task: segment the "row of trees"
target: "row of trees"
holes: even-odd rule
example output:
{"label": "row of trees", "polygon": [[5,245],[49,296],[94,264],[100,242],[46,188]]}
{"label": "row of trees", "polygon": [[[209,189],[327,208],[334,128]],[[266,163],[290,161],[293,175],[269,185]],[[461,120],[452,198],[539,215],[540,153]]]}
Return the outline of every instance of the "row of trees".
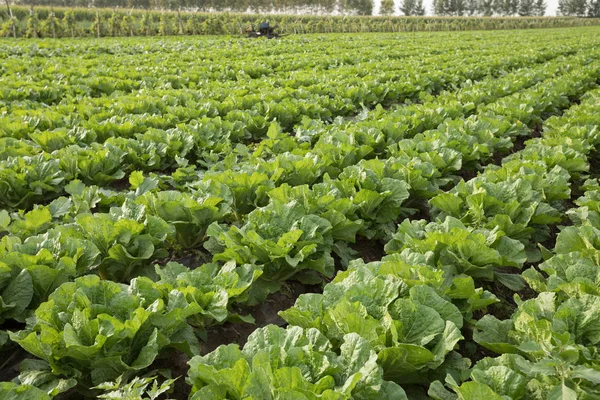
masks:
{"label": "row of trees", "polygon": [[[423,0],[400,0],[399,10],[403,15],[408,16],[420,16],[425,15],[425,9],[423,5]],[[380,13],[382,15],[390,15],[395,14],[396,5],[394,0],[382,0],[381,4]]]}
{"label": "row of trees", "polygon": [[544,16],[547,6],[545,0],[434,0],[434,11],[436,15],[455,16],[470,16],[477,15],[490,16],[494,15],[511,16]]}
{"label": "row of trees", "polygon": [[31,6],[93,7],[100,8],[124,8],[164,10],[192,10],[204,12],[224,12],[275,13],[286,13],[331,14],[336,13],[350,15],[372,15],[374,7],[373,0],[17,0],[16,4]]}
{"label": "row of trees", "polygon": [[[153,10],[189,10],[205,12],[238,12],[261,13],[315,14],[372,15],[374,10],[374,0],[15,0],[15,4],[30,6],[52,6],[94,8],[119,8]],[[432,11],[434,15],[445,16],[544,16],[546,8],[546,0],[434,0]],[[559,14],[566,16],[581,16],[600,17],[600,0],[559,0]],[[394,15],[397,11],[406,16],[426,15],[422,0],[381,0],[380,15]]]}
{"label": "row of trees", "polygon": [[575,16],[584,17],[584,16],[600,18],[600,0],[559,0],[558,9],[558,13],[562,15]]}
{"label": "row of trees", "polygon": [[[502,16],[544,16],[546,11],[547,5],[545,0],[434,0],[433,7],[433,11],[435,15],[446,16],[472,16],[476,15],[487,16],[499,15]],[[583,17],[600,17],[600,0],[559,0],[559,6],[558,11],[559,15]],[[418,0],[404,0],[404,3],[412,3]],[[402,10],[405,15],[422,15],[417,13],[410,14]]]}

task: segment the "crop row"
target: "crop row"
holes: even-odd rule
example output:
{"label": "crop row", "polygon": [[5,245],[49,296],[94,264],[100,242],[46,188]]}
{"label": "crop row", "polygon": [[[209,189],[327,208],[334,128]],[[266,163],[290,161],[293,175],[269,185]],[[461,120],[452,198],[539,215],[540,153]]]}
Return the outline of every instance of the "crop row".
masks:
{"label": "crop row", "polygon": [[[247,321],[251,318],[231,312],[234,303],[254,304],[291,277],[312,284],[334,274],[332,253],[349,259],[348,245],[357,235],[384,240],[399,217],[410,213],[405,200],[432,198],[432,205],[448,204],[447,193],[436,193],[462,166],[456,162],[468,154],[472,167],[479,159],[470,143],[457,145],[440,160],[431,159],[438,149],[417,146],[426,136],[433,143],[463,123],[492,124],[494,135],[461,135],[489,147],[483,158],[488,161],[492,153],[508,151],[510,139],[525,132],[521,118],[534,127],[550,115],[558,113],[596,84],[600,75],[590,56],[573,57],[573,67],[549,67],[548,74],[525,76],[521,85],[483,97],[470,108],[461,107],[455,118],[477,107],[477,113],[468,119],[449,121],[433,132],[417,126],[407,130],[356,130],[354,146],[346,146],[338,158],[327,160],[323,155],[338,146],[334,140],[343,140],[335,127],[328,127],[296,155],[296,142],[272,124],[265,140],[238,162],[239,170],[209,172],[200,183],[196,171],[182,181],[189,193],[159,190],[163,180],[134,173],[129,177],[136,193],[113,193],[73,181],[66,189],[71,198],[59,198],[46,207],[38,207],[23,218],[1,214],[2,224],[26,240],[10,235],[2,238],[4,277],[2,296],[6,308],[2,318],[22,320],[27,310],[38,308],[27,329],[12,335],[30,353],[49,363],[33,362],[25,369],[21,382],[41,376],[53,385],[46,391],[55,394],[79,383],[81,391],[125,373],[133,374],[150,366],[161,350],[172,346],[193,355],[198,349],[194,331],[201,336],[210,325],[226,321]],[[532,261],[538,255],[527,245],[535,241],[523,209],[532,207],[531,224],[545,225],[555,222],[554,202],[563,200],[565,183],[570,177],[561,172],[545,173],[533,168],[534,173],[523,174],[536,182],[523,184],[535,196],[507,202],[523,220],[502,222],[511,235],[494,232],[503,255],[492,259],[502,266],[523,263],[526,249]],[[397,349],[386,351],[389,365],[400,368],[403,355],[398,337],[375,342],[360,335],[349,338],[311,331],[309,335],[295,329],[294,338],[286,339],[275,329],[273,335],[298,343],[321,343],[325,359],[337,362],[342,339],[364,349],[371,363],[357,363],[359,369],[368,364],[374,373],[379,371],[370,346],[377,344]],[[456,263],[467,270],[480,271],[458,282],[463,285],[459,315],[468,315],[495,301],[489,293],[475,288],[472,278],[501,282],[514,287],[523,282],[495,270],[496,264],[482,266]],[[212,238],[204,245],[214,256],[213,262],[192,270],[173,262],[149,271],[148,265],[168,255],[165,242],[196,249],[207,237]],[[444,364],[463,323],[453,316],[453,327],[444,316],[443,332],[431,331],[431,340],[420,347],[441,347],[428,362]],[[470,215],[473,193],[482,190],[476,179],[456,187],[457,206],[439,207],[440,213],[464,210],[461,215]],[[437,298],[424,289],[410,289],[410,301],[399,305],[394,315],[397,320],[422,303]],[[513,168],[506,166],[495,175],[520,180],[517,158]],[[407,254],[400,229],[387,247]],[[359,375],[346,375],[349,396],[359,386]],[[322,385],[325,392],[341,371],[337,366]],[[96,270],[101,277],[130,283],[125,285],[89,276],[72,279]],[[377,159],[368,155],[378,148],[391,159]],[[410,230],[427,232],[435,226],[409,226]],[[492,180],[494,168],[490,167],[479,180]],[[184,165],[170,177],[174,181],[186,172]],[[410,259],[417,259],[422,245],[417,242]],[[353,345],[347,345],[344,356],[350,363]],[[435,257],[418,261],[430,269]],[[388,383],[390,393],[400,393],[401,389]],[[321,146],[322,157],[310,157]],[[479,224],[491,223],[480,213]],[[438,333],[454,338],[440,341]],[[103,207],[107,212],[88,213]],[[230,222],[224,226],[215,225],[211,222]],[[452,220],[451,214],[437,224]],[[499,248],[489,246],[488,255]],[[500,116],[512,122],[502,124]],[[425,267],[416,274],[428,274]],[[513,106],[525,102],[530,107]],[[543,81],[556,73],[559,77]]]}
{"label": "crop row", "polygon": [[[1,193],[3,205],[10,207],[30,208],[33,204],[53,199],[69,189],[64,184],[78,178],[86,183],[104,186],[123,178],[135,168],[147,172],[172,168],[178,165],[177,160],[185,158],[199,164],[215,169],[222,165],[219,161],[228,159],[240,149],[236,142],[247,141],[253,126],[272,126],[266,118],[248,121],[248,113],[240,111],[236,114],[248,122],[205,118],[200,124],[196,121],[170,129],[152,129],[129,138],[117,136],[131,136],[134,132],[124,133],[128,129],[140,130],[147,129],[145,124],[119,125],[119,131],[115,132],[111,127],[118,126],[117,121],[113,121],[102,135],[102,139],[112,134],[103,145],[97,142],[102,131],[97,127],[92,131],[78,127],[72,129],[64,128],[42,131],[36,126],[28,136],[32,141],[17,140],[20,136],[3,138],[4,148],[0,171],[3,178],[5,190]],[[414,134],[436,127],[448,117],[455,117],[472,112],[477,104],[487,102],[529,86],[543,79],[571,68],[570,59],[586,62],[587,55],[555,58],[528,74],[516,77],[521,71],[495,82],[491,76],[478,83],[467,85],[456,97],[452,91],[442,93],[439,97],[425,96],[422,104],[409,105],[390,112],[376,111],[372,117],[365,117],[357,124],[358,130],[365,130],[365,125],[374,120],[383,120],[386,125],[372,124],[393,140],[398,141],[401,135]],[[267,154],[272,154],[274,149],[284,152],[286,147],[303,140],[307,134],[312,135],[308,138],[326,146],[321,151],[331,146],[307,130],[323,130],[325,126],[316,124],[314,120],[305,120],[306,124],[297,128],[299,139],[295,140],[282,133],[276,138],[264,140],[255,147]],[[340,137],[342,130],[349,133],[354,127],[337,125],[332,128],[338,131],[337,135],[330,134],[328,138]],[[250,162],[237,161],[238,166],[254,164],[257,157],[252,156]],[[290,161],[288,151],[288,163],[300,160],[303,154],[297,153]],[[255,133],[259,139],[265,135],[261,132]],[[409,132],[403,132],[402,122]],[[349,157],[347,153],[338,157]],[[363,154],[355,161],[368,155]]]}
{"label": "crop row", "polygon": [[[447,49],[434,51],[427,40],[405,41],[399,47],[396,40],[381,40],[353,56],[347,55],[353,48],[372,38],[361,38],[347,43],[337,40],[333,49],[329,42],[305,41],[314,49],[314,53],[297,52],[303,45],[295,42],[269,46],[267,50],[255,44],[237,45],[221,40],[208,44],[204,42],[173,45],[169,43],[155,42],[140,46],[136,41],[114,53],[114,46],[99,45],[92,47],[72,44],[64,47],[33,48],[7,47],[2,68],[2,104],[14,112],[44,104],[58,103],[64,99],[82,100],[81,96],[101,96],[124,97],[123,103],[115,108],[113,114],[153,112],[159,112],[164,105],[157,99],[144,99],[151,104],[134,105],[126,93],[168,95],[166,102],[204,101],[224,117],[231,110],[228,103],[255,104],[263,95],[276,100],[297,95],[299,100],[308,94],[330,96],[343,101],[356,110],[362,102],[367,106],[374,101],[393,103],[408,98],[414,100],[421,90],[437,91],[445,85],[456,84],[495,70],[511,59],[515,62],[546,57],[546,51],[519,52],[515,43],[498,41],[493,53],[475,38],[467,41],[451,41]],[[560,46],[574,49],[594,41],[586,38],[581,44],[569,36],[560,39]],[[84,115],[97,107],[108,107],[107,101],[89,100],[81,111]],[[544,46],[545,38],[541,35],[527,37],[533,46]],[[56,58],[61,60],[60,69],[53,63]],[[345,115],[343,108],[335,115]],[[104,63],[110,63],[110,68],[103,68]],[[459,61],[461,57],[473,63]],[[178,100],[178,93],[184,97]]]}
{"label": "crop row", "polygon": [[[271,189],[285,183],[293,185],[312,184],[321,181],[326,173],[330,178],[335,178],[346,168],[364,159],[379,155],[393,158],[390,163],[396,175],[402,175],[419,197],[430,195],[464,164],[486,162],[495,150],[506,151],[510,148],[510,137],[525,133],[519,120],[523,115],[505,112],[495,116],[484,109],[481,115],[471,117],[465,121],[460,119],[449,121],[413,140],[385,134],[370,127],[370,134],[359,135],[360,131],[352,134],[349,126],[344,126],[344,133],[333,129],[320,135],[314,146],[304,148],[285,134],[280,134],[258,146],[253,156],[235,163],[236,169],[219,172],[219,168],[206,174],[200,187],[190,186],[191,196],[166,192],[162,196],[177,196],[180,200],[211,197],[223,199],[220,206],[228,209],[233,206],[233,210],[215,214],[213,218],[231,218],[232,211],[237,221],[258,206],[265,205],[266,193]],[[115,199],[108,199],[110,192],[94,188],[86,188],[80,183],[75,183],[66,186],[66,190],[72,195],[70,199],[60,198],[46,207],[36,209],[22,217],[14,214],[12,227],[5,223],[10,232],[24,239],[31,235],[42,233],[59,221],[72,221],[77,214],[85,212],[96,207],[102,195],[107,198],[102,209],[108,211],[111,205],[120,205],[124,200],[123,194],[114,194]],[[455,103],[474,98],[474,93],[486,93],[485,97],[477,97],[483,105],[494,97],[489,92],[491,84],[501,88],[496,95],[501,96],[528,86],[546,77],[552,76],[563,70],[560,59],[554,67],[547,66],[529,74],[520,71],[506,76],[506,82],[511,82],[511,86],[504,88],[499,81],[482,82],[482,87],[475,87],[457,92]],[[450,131],[464,125],[481,136],[474,138],[459,132],[452,141],[448,141],[445,158],[434,159],[437,148],[418,148],[410,143],[439,143],[447,138]],[[570,75],[565,78],[558,78],[524,92],[535,96],[531,104],[548,95],[548,87],[570,81],[574,78]],[[553,112],[566,100],[556,89],[545,108],[541,108],[530,116],[541,115],[545,112]],[[186,179],[181,179],[182,171],[177,170],[172,176],[164,176],[160,179],[182,189]],[[184,248],[198,247],[198,243],[183,239],[187,235],[179,234],[178,243]],[[448,116],[448,112],[444,110],[428,124],[435,126]],[[417,106],[420,110],[439,109],[434,103]],[[403,133],[410,137],[424,127],[420,125]],[[520,102],[523,94],[499,101]],[[457,108],[451,112],[458,117],[463,109],[467,112],[472,106],[466,108]],[[499,115],[511,116],[512,123],[501,122]],[[159,183],[136,191],[137,195],[156,187]],[[82,205],[78,198],[85,194],[89,205]],[[282,151],[284,146],[296,148],[293,153]],[[474,141],[479,141],[479,151],[473,153]],[[204,231],[211,220],[197,227]],[[508,136],[502,139],[491,137],[501,133]],[[444,96],[440,101],[449,104],[449,96]],[[338,140],[345,140],[347,145],[339,147]],[[203,235],[194,235],[195,241],[202,240]],[[168,222],[177,222],[170,217],[163,216]],[[147,204],[157,212],[157,204]],[[407,160],[405,166],[401,167],[403,158]],[[366,231],[361,231],[364,236],[371,237]],[[140,176],[138,185],[145,181]],[[107,169],[97,168],[106,174]],[[268,152],[273,158],[263,156]],[[79,163],[77,167],[82,170],[83,166]],[[197,175],[192,173],[192,178],[197,179]],[[136,148],[130,141],[129,146]],[[516,77],[521,77],[520,84]]]}
{"label": "crop row", "polygon": [[[75,126],[80,127],[74,135],[84,136],[84,140],[102,142],[112,135],[129,137],[153,128],[163,130],[174,128],[183,123],[203,129],[210,129],[214,125],[222,125],[247,139],[255,140],[265,134],[269,123],[275,119],[288,131],[304,117],[332,120],[335,116],[353,115],[363,107],[379,103],[392,103],[419,99],[425,92],[434,93],[468,79],[478,79],[484,76],[527,65],[532,62],[544,62],[560,54],[573,53],[573,49],[559,47],[555,50],[537,55],[512,56],[514,49],[507,47],[507,57],[496,61],[496,56],[480,52],[474,65],[460,65],[455,58],[444,54],[433,58],[434,65],[423,63],[414,57],[401,57],[397,60],[384,59],[379,63],[390,64],[389,73],[379,73],[367,82],[364,71],[374,70],[375,66],[362,64],[342,72],[338,67],[318,78],[305,64],[297,75],[285,74],[278,79],[234,79],[230,88],[222,78],[211,84],[212,77],[208,75],[201,77],[198,88],[188,82],[179,84],[183,89],[174,90],[170,75],[186,80],[186,74],[180,71],[190,64],[186,62],[170,71],[138,67],[138,75],[131,73],[131,66],[124,62],[121,68],[113,67],[112,77],[102,78],[101,73],[91,75],[91,79],[106,79],[109,86],[120,86],[117,76],[124,73],[131,82],[145,82],[149,76],[161,76],[157,83],[169,86],[163,89],[138,88],[128,96],[122,87],[113,98],[83,99],[85,91],[96,86],[93,82],[74,80],[75,74],[67,68],[65,82],[54,83],[32,71],[21,71],[20,67],[8,67],[15,72],[15,80],[7,74],[5,90],[10,91],[11,81],[19,88],[5,100],[7,114],[2,119],[2,135],[23,138],[31,134],[60,129],[65,134]],[[41,107],[38,101],[16,101],[22,96],[38,96],[46,90],[54,91],[53,85],[84,92],[69,95],[69,100],[52,107]],[[34,77],[37,87],[29,89],[18,77],[26,74]],[[63,95],[51,94],[56,101],[63,99]],[[53,99],[39,99],[45,103],[51,103]],[[51,69],[43,62],[44,71]],[[231,69],[236,77],[240,72]],[[110,95],[115,88],[104,92]],[[214,121],[218,116],[225,121]]]}
{"label": "crop row", "polygon": [[[216,171],[206,175],[203,183],[190,186],[192,196],[179,193],[163,192],[164,202],[170,196],[189,203],[182,212],[189,214],[195,198],[220,200],[217,209],[224,208],[230,210],[217,212],[206,221],[196,223],[199,234],[189,236],[201,241],[207,225],[215,219],[230,218],[232,211],[237,221],[258,206],[265,205],[266,193],[271,189],[285,183],[294,185],[319,183],[326,173],[330,178],[338,176],[344,169],[365,158],[373,158],[372,149],[383,148],[378,142],[389,142],[393,159],[389,160],[386,169],[391,168],[396,177],[402,176],[419,198],[433,194],[460,166],[465,158],[465,164],[484,162],[497,150],[506,151],[510,148],[510,137],[525,133],[519,121],[521,113],[514,114],[514,110],[500,115],[511,116],[512,124],[502,122],[495,116],[486,111],[479,115],[466,120],[449,121],[436,130],[428,131],[422,136],[433,144],[447,138],[448,131],[462,124],[470,127],[482,136],[463,140],[470,136],[459,133],[453,141],[449,141],[446,159],[433,159],[437,149],[420,149],[409,145],[410,140],[399,139],[402,146],[393,145],[393,136],[386,141],[381,132],[373,131],[360,140],[368,140],[361,147],[345,146],[339,156],[325,159],[323,155],[332,153],[337,145],[331,145],[333,139],[339,140],[340,132],[333,131],[320,138],[313,148],[306,149],[291,161],[297,160],[303,168],[291,164],[288,168],[281,162],[295,154],[283,152],[275,156],[275,161],[256,157],[245,162],[237,161],[238,170],[220,172]],[[10,225],[5,223],[10,232],[23,238],[42,233],[60,221],[70,222],[78,215],[99,206],[108,212],[111,205],[120,205],[126,197],[121,193],[112,194],[93,187],[87,188],[80,183],[75,182],[65,188],[72,195],[70,199],[61,198],[43,208],[37,208],[23,217],[13,215],[14,222]],[[529,116],[541,115],[545,112],[553,112],[567,101],[560,90],[568,85],[577,88],[570,83],[576,77],[570,75],[547,82],[541,88],[535,87],[529,92],[530,103],[542,104],[539,98],[548,97],[546,108],[541,108]],[[199,243],[186,240],[186,235],[181,231],[176,242],[184,248],[196,248]],[[158,211],[159,207],[153,199],[151,204],[147,204],[153,212],[172,223],[179,221]],[[285,135],[278,137],[273,148],[279,149],[283,146],[276,142],[292,140]],[[520,102],[523,96],[519,94],[499,101]],[[136,196],[159,185],[155,181],[152,186],[136,190]],[[152,180],[140,176],[134,188]],[[480,140],[480,151],[473,154],[474,140]],[[500,132],[508,136],[503,139],[489,137]],[[312,158],[313,167],[310,171],[304,160]],[[524,84],[530,84],[532,80],[528,75],[524,75]],[[556,70],[551,68],[546,72],[547,76],[555,74]],[[272,165],[276,165],[275,171],[262,171]],[[548,92],[548,87],[556,86],[551,97]],[[367,230],[361,230],[362,235],[373,237]],[[315,158],[305,156],[312,153],[323,156]],[[509,74],[506,81],[513,81],[514,77]],[[414,142],[426,143],[419,137]],[[264,166],[256,169],[257,161]],[[99,204],[104,196],[105,205]],[[177,173],[168,179],[177,178]],[[533,74],[534,83],[538,76]],[[515,84],[513,91],[520,87]],[[465,96],[458,95],[459,100]],[[407,161],[402,168],[403,160]]]}
{"label": "crop row", "polygon": [[[427,394],[433,399],[572,398],[590,399],[598,396],[598,332],[600,299],[598,285],[598,182],[585,181],[586,195],[577,201],[580,207],[569,212],[576,225],[563,229],[556,239],[555,256],[546,251],[547,260],[524,275],[539,295],[526,301],[515,295],[518,306],[511,317],[502,321],[491,315],[473,318],[501,300],[484,288],[492,280],[516,292],[524,288],[519,274],[510,273],[510,267],[520,268],[525,261],[536,262],[541,256],[531,245],[548,243],[547,231],[562,220],[560,211],[570,199],[570,181],[589,169],[586,156],[598,143],[596,111],[600,93],[594,90],[562,116],[548,119],[541,138],[529,140],[524,149],[506,158],[500,166],[489,166],[481,175],[431,199],[432,222],[404,220],[385,249],[388,254],[382,261],[366,264],[358,259],[325,286],[322,294],[301,294],[294,307],[279,313],[289,325],[286,329],[270,325],[255,331],[241,350],[237,344],[222,346],[207,355],[194,357],[190,362],[189,378],[195,398],[242,398],[263,393],[283,393],[310,398],[350,399],[405,398],[423,395],[422,388],[429,386]],[[469,348],[459,346],[468,332],[472,332],[472,342],[502,356],[483,358],[470,370]]]}
{"label": "crop row", "polygon": [[[537,245],[541,252],[540,263],[536,262],[521,274],[535,293],[523,299],[515,295],[517,307],[509,317],[499,319],[492,315],[485,315],[476,322],[473,338],[477,343],[499,356],[485,358],[477,363],[469,373],[467,382],[462,383],[450,375],[432,385],[430,395],[436,399],[456,398],[448,390],[455,392],[463,398],[475,398],[481,396],[497,400],[505,396],[515,399],[545,397],[589,399],[598,397],[600,378],[597,361],[599,340],[597,327],[600,323],[598,277],[598,184],[595,179],[582,181],[582,173],[591,172],[587,159],[599,144],[597,111],[600,100],[600,91],[596,90],[584,96],[581,104],[573,107],[562,116],[548,119],[542,138],[530,140],[523,151],[508,159],[505,164],[522,163],[524,173],[528,164],[545,167],[546,177],[561,173],[566,176],[565,171],[581,184],[585,194],[574,202],[579,206],[566,212],[571,221],[564,221],[564,214],[555,215],[547,208],[547,224],[562,223],[573,225],[560,228],[553,251],[545,248],[550,242],[541,228],[542,237],[537,239]],[[563,192],[562,199],[568,196],[567,182],[557,185],[559,179],[550,184],[554,193]],[[527,247],[533,243],[514,230],[509,235],[520,240]],[[501,216],[511,216],[505,210]]]}
{"label": "crop row", "polygon": [[[382,41],[356,56],[348,56],[351,46],[361,45],[366,38],[354,43],[340,43],[334,48],[309,42],[315,53],[298,52],[302,45],[295,42],[275,45],[271,44],[267,49],[251,44],[233,46],[224,40],[215,40],[209,48],[205,42],[167,46],[162,42],[150,43],[141,48],[136,41],[112,55],[114,47],[85,47],[86,52],[80,55],[81,45],[73,45],[55,50],[52,46],[40,49],[35,45],[28,51],[18,48],[19,52],[4,54],[1,100],[12,103],[11,108],[18,106],[18,102],[56,104],[65,99],[87,96],[91,97],[152,91],[165,91],[171,95],[173,90],[188,89],[193,93],[183,92],[195,99],[209,99],[208,104],[215,103],[236,101],[243,104],[261,99],[255,95],[271,96],[275,99],[306,96],[303,89],[314,95],[318,94],[352,100],[359,96],[364,97],[349,106],[357,107],[361,101],[367,105],[372,101],[395,102],[409,97],[422,86],[430,84],[432,90],[454,75],[452,70],[465,70],[465,74],[474,69],[470,63],[492,68],[506,58],[520,59],[538,57],[535,53],[518,53],[515,43],[498,41],[496,53],[491,52],[474,39],[466,43],[457,41],[442,51],[436,51],[420,41],[404,43],[398,47],[395,40]],[[532,37],[532,45],[543,46],[544,37]],[[58,58],[62,61],[59,69],[52,63]],[[575,47],[572,37],[563,41]],[[103,68],[104,62],[110,62],[110,68]],[[489,59],[488,65],[481,63],[482,59]],[[332,84],[342,79],[343,85]],[[498,52],[505,56],[498,60]],[[31,62],[22,63],[24,57]],[[97,101],[101,106],[107,103]]]}

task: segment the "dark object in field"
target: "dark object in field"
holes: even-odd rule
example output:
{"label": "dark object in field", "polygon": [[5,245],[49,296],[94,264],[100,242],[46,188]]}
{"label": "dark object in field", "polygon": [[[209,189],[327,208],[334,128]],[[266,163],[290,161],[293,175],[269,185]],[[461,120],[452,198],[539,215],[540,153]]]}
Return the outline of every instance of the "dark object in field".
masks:
{"label": "dark object in field", "polygon": [[247,33],[249,38],[254,38],[265,37],[268,39],[276,38],[281,36],[279,33],[275,32],[276,26],[271,27],[268,22],[264,22],[259,25],[259,30],[257,33],[252,27]]}

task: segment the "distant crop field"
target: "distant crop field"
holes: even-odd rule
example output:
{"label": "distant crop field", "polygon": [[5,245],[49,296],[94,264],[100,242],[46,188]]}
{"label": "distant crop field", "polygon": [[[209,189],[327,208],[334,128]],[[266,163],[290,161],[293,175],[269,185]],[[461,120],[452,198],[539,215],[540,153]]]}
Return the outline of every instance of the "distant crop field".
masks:
{"label": "distant crop field", "polygon": [[[0,37],[27,38],[120,37],[145,36],[206,35],[244,35],[248,32],[257,31],[262,22],[268,21],[282,34],[348,33],[387,32],[494,30],[528,29],[594,26],[600,25],[600,14],[593,0],[589,2],[589,13],[585,11],[588,6],[586,2],[568,1],[583,6],[583,11],[572,15],[588,15],[589,17],[564,16],[556,17],[543,17],[544,10],[530,11],[529,16],[516,16],[516,10],[509,11],[520,4],[518,0],[504,3],[510,10],[498,10],[490,17],[493,12],[481,10],[470,16],[406,16],[333,15],[251,14],[245,13],[165,11],[135,9],[123,4],[124,8],[82,8],[41,6],[31,7],[18,6],[12,7],[0,7]],[[502,9],[501,3],[488,1],[480,4],[488,8],[495,4]],[[534,0],[519,0],[532,6]],[[545,6],[544,0],[536,0],[536,4]],[[419,0],[413,2],[413,7],[419,7]],[[471,0],[470,5],[479,4]],[[451,3],[457,6],[464,3]],[[447,3],[452,0],[440,0]]]}
{"label": "distant crop field", "polygon": [[391,399],[594,399],[600,397],[600,132],[600,26],[561,29],[459,32],[298,35],[272,40],[209,36],[83,39],[9,39],[0,41],[0,356],[0,399],[279,399],[368,400]]}

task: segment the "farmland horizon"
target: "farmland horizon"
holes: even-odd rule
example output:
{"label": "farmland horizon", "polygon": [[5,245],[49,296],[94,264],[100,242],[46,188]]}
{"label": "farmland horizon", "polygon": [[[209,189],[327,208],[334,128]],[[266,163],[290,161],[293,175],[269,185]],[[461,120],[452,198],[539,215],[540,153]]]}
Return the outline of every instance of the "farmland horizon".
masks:
{"label": "farmland horizon", "polygon": [[[557,16],[558,0],[546,0],[547,5],[546,12],[545,16]],[[422,0],[426,11],[426,16],[433,16],[433,0]],[[374,0],[374,6],[373,15],[379,15],[379,12],[381,4],[381,0]],[[399,1],[395,1],[395,16],[401,16],[399,9]]]}

